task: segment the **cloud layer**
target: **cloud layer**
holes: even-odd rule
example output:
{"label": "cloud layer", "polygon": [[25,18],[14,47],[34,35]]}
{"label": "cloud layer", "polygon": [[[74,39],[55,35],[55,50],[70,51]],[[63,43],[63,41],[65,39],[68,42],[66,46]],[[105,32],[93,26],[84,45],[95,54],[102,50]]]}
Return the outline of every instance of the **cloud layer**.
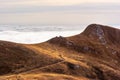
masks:
{"label": "cloud layer", "polygon": [[78,0],[0,0],[0,24],[53,24],[57,25],[56,24],[60,25],[65,24],[86,24],[93,23],[97,22],[107,24],[119,24],[120,18],[119,16],[120,12],[120,0],[102,0],[98,1],[94,0],[82,0],[84,1]]}

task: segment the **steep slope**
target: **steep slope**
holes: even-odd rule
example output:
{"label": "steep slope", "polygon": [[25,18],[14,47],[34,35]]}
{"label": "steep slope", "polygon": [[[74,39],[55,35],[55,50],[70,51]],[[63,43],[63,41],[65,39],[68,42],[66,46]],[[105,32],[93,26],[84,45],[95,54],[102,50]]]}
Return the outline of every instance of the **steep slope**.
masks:
{"label": "steep slope", "polygon": [[[120,41],[120,30],[108,26],[96,24],[90,24],[85,30],[85,31],[80,34],[74,36],[68,37],[61,37],[63,36],[56,37],[51,39],[46,42],[38,44],[32,44],[28,45],[24,44],[19,44],[8,42],[1,41],[0,44],[0,57],[1,61],[0,64],[3,66],[1,67],[0,68],[1,75],[11,73],[11,75],[5,76],[1,76],[0,79],[4,80],[11,79],[17,80],[18,79],[27,80],[25,79],[34,80],[32,79],[41,80],[57,80],[55,79],[62,80],[112,80],[120,80],[120,45],[119,47]],[[21,67],[18,65],[22,65]],[[10,69],[7,71],[5,70]]]}

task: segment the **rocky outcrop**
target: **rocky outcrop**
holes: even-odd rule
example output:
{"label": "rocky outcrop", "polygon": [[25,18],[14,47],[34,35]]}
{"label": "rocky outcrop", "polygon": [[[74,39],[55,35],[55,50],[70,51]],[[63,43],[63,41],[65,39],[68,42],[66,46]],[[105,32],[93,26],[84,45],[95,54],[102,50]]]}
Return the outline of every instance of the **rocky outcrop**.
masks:
{"label": "rocky outcrop", "polygon": [[83,33],[85,35],[89,37],[89,38],[93,38],[100,42],[102,44],[104,45],[107,44],[113,45],[112,44],[119,46],[117,45],[120,44],[120,38],[119,33],[120,35],[120,30],[115,28],[110,27],[105,25],[96,24],[92,24],[90,25],[89,25]]}

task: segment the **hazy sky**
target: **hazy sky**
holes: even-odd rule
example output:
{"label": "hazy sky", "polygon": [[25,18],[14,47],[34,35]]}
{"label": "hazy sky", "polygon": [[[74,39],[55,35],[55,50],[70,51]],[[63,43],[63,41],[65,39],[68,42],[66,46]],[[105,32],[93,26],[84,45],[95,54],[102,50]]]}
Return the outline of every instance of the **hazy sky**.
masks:
{"label": "hazy sky", "polygon": [[0,24],[18,24],[39,25],[79,25],[84,24],[86,25],[92,23],[106,24],[115,25],[119,25],[120,23],[120,0],[83,0],[0,0]]}

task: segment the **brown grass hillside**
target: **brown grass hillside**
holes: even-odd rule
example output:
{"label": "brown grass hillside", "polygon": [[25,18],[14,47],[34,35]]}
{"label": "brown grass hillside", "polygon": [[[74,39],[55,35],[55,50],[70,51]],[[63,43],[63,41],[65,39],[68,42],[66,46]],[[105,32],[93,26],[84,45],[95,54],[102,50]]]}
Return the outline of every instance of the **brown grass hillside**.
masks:
{"label": "brown grass hillside", "polygon": [[38,44],[28,44],[30,45],[24,44],[19,44],[10,42],[0,41],[0,80],[57,80],[55,79],[62,80],[120,80],[120,45],[119,47],[120,41],[120,30],[107,26],[96,24],[90,24],[85,30],[85,31],[80,34],[74,36],[68,37],[57,37],[53,38],[46,42]]}

